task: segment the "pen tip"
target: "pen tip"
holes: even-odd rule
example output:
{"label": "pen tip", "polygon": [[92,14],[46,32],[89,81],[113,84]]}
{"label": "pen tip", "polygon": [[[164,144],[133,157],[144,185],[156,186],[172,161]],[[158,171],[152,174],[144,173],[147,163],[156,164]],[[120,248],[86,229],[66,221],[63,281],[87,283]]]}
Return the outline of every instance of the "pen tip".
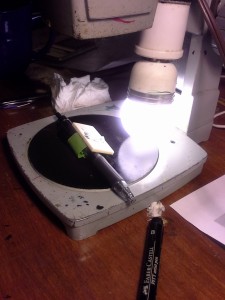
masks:
{"label": "pen tip", "polygon": [[116,185],[115,185],[113,189],[114,189],[115,193],[121,197],[124,201],[125,202],[129,205],[135,202],[136,200],[133,194],[125,181],[121,180],[123,181],[118,181]]}

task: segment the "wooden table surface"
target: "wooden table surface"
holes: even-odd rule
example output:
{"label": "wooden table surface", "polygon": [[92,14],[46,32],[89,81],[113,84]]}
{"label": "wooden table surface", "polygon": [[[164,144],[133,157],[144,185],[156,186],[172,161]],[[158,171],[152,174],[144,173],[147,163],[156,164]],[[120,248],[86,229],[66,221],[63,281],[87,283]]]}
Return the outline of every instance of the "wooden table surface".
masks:
{"label": "wooden table surface", "polygon": [[[53,214],[48,211],[28,186],[15,165],[10,154],[5,137],[7,130],[21,124],[48,116],[52,114],[50,100],[18,109],[0,110],[0,204],[0,299],[25,300],[47,299],[54,300],[105,300],[132,300],[136,298],[142,255],[147,223],[145,210],[101,231],[96,235],[82,241],[73,241],[66,234],[63,227]],[[208,153],[208,159],[201,174],[185,186],[163,200],[166,210],[164,216],[167,221],[164,235],[158,286],[158,300],[173,299],[225,299],[225,247],[201,232],[178,215],[169,205],[182,197],[225,174],[225,130],[213,128],[209,141],[200,144]]]}

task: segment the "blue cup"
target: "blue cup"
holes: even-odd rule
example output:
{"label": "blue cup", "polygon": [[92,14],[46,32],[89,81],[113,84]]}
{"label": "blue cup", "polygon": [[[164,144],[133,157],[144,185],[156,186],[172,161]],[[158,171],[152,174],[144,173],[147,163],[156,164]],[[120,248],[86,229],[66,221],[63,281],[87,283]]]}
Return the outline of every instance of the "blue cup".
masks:
{"label": "blue cup", "polygon": [[1,0],[0,3],[0,78],[5,78],[14,76],[19,74],[25,71],[29,64],[31,60],[32,56],[32,5],[30,1],[26,0],[19,0],[15,1],[9,0]]}

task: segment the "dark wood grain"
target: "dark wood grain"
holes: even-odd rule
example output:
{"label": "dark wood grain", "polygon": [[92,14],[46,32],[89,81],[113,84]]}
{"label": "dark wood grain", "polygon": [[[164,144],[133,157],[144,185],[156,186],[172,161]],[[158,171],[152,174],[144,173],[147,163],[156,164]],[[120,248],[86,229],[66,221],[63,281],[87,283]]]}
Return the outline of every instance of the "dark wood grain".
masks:
{"label": "dark wood grain", "polygon": [[[94,236],[82,241],[74,241],[68,238],[60,222],[42,205],[37,197],[29,188],[17,169],[10,154],[5,137],[7,130],[18,125],[38,119],[52,114],[50,100],[20,109],[8,110],[0,110],[0,136],[1,140],[0,159],[0,251],[1,262],[0,267],[0,299],[23,300],[27,299],[70,300],[103,300],[132,300],[136,298],[147,221],[145,210],[99,232]],[[176,299],[189,300],[200,299],[225,299],[225,247],[207,236],[183,219],[168,206],[182,197],[225,174],[225,130],[213,129],[209,140],[201,144],[208,153],[208,159],[200,175],[182,188],[163,200],[166,210],[164,215],[167,222],[165,226],[158,287],[158,300]],[[223,83],[221,83],[221,97],[223,94]]]}

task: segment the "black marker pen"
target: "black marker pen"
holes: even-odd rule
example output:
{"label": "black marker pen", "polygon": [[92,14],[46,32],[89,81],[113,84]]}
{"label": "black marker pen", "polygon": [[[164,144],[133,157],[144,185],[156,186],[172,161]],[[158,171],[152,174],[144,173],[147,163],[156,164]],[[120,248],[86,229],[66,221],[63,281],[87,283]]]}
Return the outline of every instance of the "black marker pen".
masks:
{"label": "black marker pen", "polygon": [[161,250],[163,235],[163,221],[161,217],[153,217],[149,223],[148,223],[145,243],[143,257],[139,286],[137,300],[147,300],[147,299],[151,300],[156,299],[157,285],[158,281],[159,267]]}

